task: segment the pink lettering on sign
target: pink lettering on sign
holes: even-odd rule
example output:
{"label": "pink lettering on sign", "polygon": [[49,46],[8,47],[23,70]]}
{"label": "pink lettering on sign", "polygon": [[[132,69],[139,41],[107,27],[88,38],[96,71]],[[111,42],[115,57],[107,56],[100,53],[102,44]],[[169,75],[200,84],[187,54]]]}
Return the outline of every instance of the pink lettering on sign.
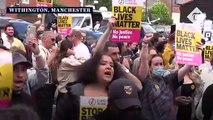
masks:
{"label": "pink lettering on sign", "polygon": [[70,35],[71,33],[71,28],[58,28],[58,33],[60,33],[62,35]]}
{"label": "pink lettering on sign", "polygon": [[198,66],[202,64],[202,58],[201,54],[197,53],[193,53],[183,52],[176,52],[176,61],[177,63],[191,65]]}

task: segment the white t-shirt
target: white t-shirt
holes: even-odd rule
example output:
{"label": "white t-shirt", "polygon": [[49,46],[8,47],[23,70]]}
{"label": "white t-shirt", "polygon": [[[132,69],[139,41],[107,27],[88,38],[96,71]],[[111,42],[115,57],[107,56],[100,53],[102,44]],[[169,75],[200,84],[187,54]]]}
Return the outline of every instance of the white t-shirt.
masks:
{"label": "white t-shirt", "polygon": [[80,44],[74,47],[75,57],[78,59],[82,59],[82,58],[87,60],[88,59],[92,56],[91,55],[89,51],[89,50],[85,44],[81,43]]}
{"label": "white t-shirt", "polygon": [[[199,65],[199,70],[200,68],[201,72],[200,76],[203,82],[204,82],[203,93],[204,93],[208,86],[211,86],[209,85],[213,84],[213,68],[211,64],[209,63],[211,62],[206,62],[208,63],[205,63],[200,66]],[[202,106],[202,98],[201,98],[197,108],[196,111],[197,120],[198,119],[203,119]]]}

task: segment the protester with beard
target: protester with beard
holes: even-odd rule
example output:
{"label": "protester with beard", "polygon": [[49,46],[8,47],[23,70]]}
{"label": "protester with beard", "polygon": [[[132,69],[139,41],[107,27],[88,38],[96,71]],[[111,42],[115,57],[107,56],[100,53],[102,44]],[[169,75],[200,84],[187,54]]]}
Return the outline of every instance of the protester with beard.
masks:
{"label": "protester with beard", "polygon": [[131,80],[121,78],[114,81],[110,84],[108,91],[108,97],[109,95],[108,101],[108,105],[105,111],[102,112],[97,115],[96,115],[91,118],[88,119],[91,120],[144,120],[142,117],[141,112],[142,114],[141,108],[141,104],[139,98],[139,90]]}
{"label": "protester with beard", "polygon": [[14,30],[15,32],[14,27],[12,24],[8,24],[7,26],[6,24],[4,31],[5,29],[5,33],[2,34],[3,44],[3,45],[9,49],[13,46],[15,46],[22,50],[26,52],[24,45],[20,40],[14,37]]}
{"label": "protester with beard", "polygon": [[94,55],[99,52],[103,52],[105,54],[109,56],[115,61],[116,61],[123,70],[126,78],[127,78],[133,81],[140,90],[142,89],[142,85],[140,80],[130,72],[130,67],[129,63],[127,59],[121,56],[122,51],[119,50],[119,48],[118,44],[114,43],[109,40],[110,34],[112,31],[113,27],[116,23],[116,18],[114,17],[112,17],[108,19],[108,25],[107,29],[104,33],[100,38],[97,43],[96,47],[94,49],[93,53]]}
{"label": "protester with beard", "polygon": [[132,65],[135,58],[135,56],[138,51],[137,43],[127,43],[127,47],[126,45],[127,48],[128,49],[124,52],[123,57],[125,57],[128,61],[130,65],[130,69],[132,69]]}
{"label": "protester with beard", "polygon": [[137,43],[128,43],[127,45],[127,49],[124,53],[123,55],[125,56],[129,56],[127,57],[132,58],[138,51]]}
{"label": "protester with beard", "polygon": [[141,57],[139,71],[139,77],[143,84],[143,90],[141,93],[142,112],[143,110],[142,115],[148,120],[175,120],[176,118],[176,113],[174,103],[174,93],[177,88],[183,83],[183,77],[191,70],[192,66],[188,65],[186,65],[174,73],[169,73],[169,71],[165,70],[163,66],[163,59],[161,55],[153,55],[149,60],[148,57],[148,43],[151,39],[153,36],[153,34],[147,34],[144,38],[143,40],[141,53]]}

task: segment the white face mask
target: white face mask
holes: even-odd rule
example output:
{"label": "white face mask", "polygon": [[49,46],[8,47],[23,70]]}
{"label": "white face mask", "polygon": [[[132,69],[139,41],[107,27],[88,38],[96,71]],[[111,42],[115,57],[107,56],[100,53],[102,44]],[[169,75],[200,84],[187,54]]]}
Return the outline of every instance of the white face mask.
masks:
{"label": "white face mask", "polygon": [[154,75],[164,77],[170,74],[171,73],[167,70],[163,68],[165,67],[159,66],[157,67],[155,67],[152,72]]}

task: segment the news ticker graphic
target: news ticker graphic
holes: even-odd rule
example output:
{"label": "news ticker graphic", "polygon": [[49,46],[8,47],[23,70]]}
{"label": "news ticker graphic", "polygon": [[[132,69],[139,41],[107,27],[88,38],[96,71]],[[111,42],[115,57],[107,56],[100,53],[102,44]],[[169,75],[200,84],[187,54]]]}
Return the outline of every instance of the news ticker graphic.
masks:
{"label": "news ticker graphic", "polygon": [[91,13],[93,12],[93,8],[91,7],[7,7],[6,12],[9,13]]}

